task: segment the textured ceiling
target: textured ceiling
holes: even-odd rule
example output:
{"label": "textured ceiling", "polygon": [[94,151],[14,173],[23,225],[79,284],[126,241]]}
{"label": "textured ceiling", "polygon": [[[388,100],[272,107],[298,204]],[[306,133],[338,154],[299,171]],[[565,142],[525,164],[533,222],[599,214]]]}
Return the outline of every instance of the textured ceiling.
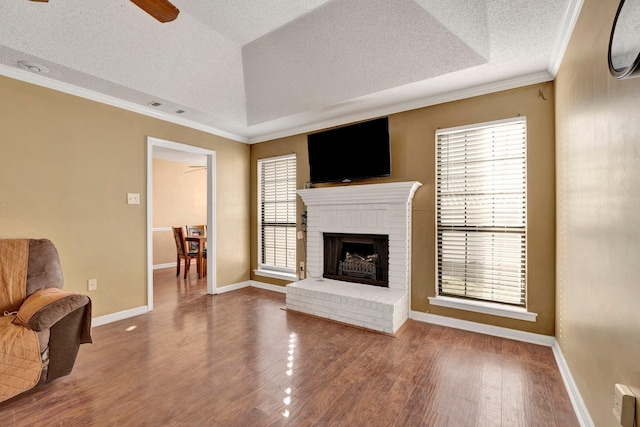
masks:
{"label": "textured ceiling", "polygon": [[[256,141],[426,105],[456,96],[552,79],[557,56],[562,54],[562,37],[581,4],[581,0],[390,0],[172,0],[181,12],[175,21],[161,25],[128,0],[51,0],[47,3],[13,0],[0,3],[0,73],[77,94],[101,94],[107,97],[98,99],[138,111],[244,141]],[[51,71],[35,76],[16,63],[23,60],[39,63]],[[163,104],[155,109],[147,105],[153,100]]]}

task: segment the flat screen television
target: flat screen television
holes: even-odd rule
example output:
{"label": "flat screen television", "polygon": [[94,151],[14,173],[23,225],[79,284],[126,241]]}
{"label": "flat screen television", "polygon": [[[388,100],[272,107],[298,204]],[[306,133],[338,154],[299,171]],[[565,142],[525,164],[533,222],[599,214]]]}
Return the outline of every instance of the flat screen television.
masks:
{"label": "flat screen television", "polygon": [[391,176],[391,164],[390,143],[388,125],[388,117],[386,117],[328,130],[308,135],[308,151],[310,170],[310,179],[312,183],[335,182],[350,182],[354,180],[377,177]]}

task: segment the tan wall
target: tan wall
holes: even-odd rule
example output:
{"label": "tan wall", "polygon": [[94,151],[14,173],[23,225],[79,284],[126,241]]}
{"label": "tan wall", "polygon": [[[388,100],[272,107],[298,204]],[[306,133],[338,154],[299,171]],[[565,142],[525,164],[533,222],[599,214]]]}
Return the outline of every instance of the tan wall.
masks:
{"label": "tan wall", "polygon": [[[161,159],[153,159],[153,228],[163,228],[178,226],[206,224],[207,206],[207,169],[192,169],[189,164]],[[176,262],[176,246],[172,231],[153,231],[153,265],[159,265]]]}
{"label": "tan wall", "polygon": [[[558,295],[556,335],[571,372],[595,424],[600,427],[617,425],[611,412],[614,383],[628,384],[640,397],[640,190],[640,111],[637,104],[640,99],[640,78],[617,81],[609,73],[606,60],[610,30],[619,0],[586,0],[583,7],[556,80],[556,100],[558,229],[557,238]],[[636,405],[637,424],[640,405]]]}
{"label": "tan wall", "polygon": [[[553,83],[547,83],[391,115],[389,121],[392,150],[392,177],[361,181],[365,183],[415,180],[424,184],[417,192],[413,201],[412,264],[412,310],[420,311],[548,335],[554,334],[555,300],[555,237],[554,114]],[[514,117],[520,115],[527,116],[528,138],[528,310],[538,313],[537,323],[521,321],[428,305],[428,296],[435,296],[435,133],[438,128],[445,128]],[[257,159],[294,152],[298,155],[298,188],[302,188],[309,175],[305,134],[251,145],[251,268],[257,267],[257,206],[256,183]],[[304,246],[299,240],[297,256],[299,260],[304,260]],[[251,275],[253,279],[278,284],[287,283]],[[304,209],[299,198],[298,205],[299,213]],[[541,89],[546,101],[538,96]]]}
{"label": "tan wall", "polygon": [[[98,278],[98,290],[90,293],[94,306],[94,317],[146,305],[146,137],[151,136],[215,150],[217,154],[217,205],[218,287],[249,279],[249,219],[248,215],[249,169],[249,147],[244,144],[134,113],[4,77],[0,79],[0,238],[49,237],[58,247],[65,276],[65,289],[88,294],[86,280],[90,278]],[[141,205],[126,205],[126,192],[141,193]]]}
{"label": "tan wall", "polygon": [[[250,254],[251,270],[251,279],[267,283],[284,286],[290,281],[275,279],[255,275],[253,271],[257,268],[258,262],[258,249],[257,238],[258,234],[257,215],[258,204],[257,185],[257,161],[261,159],[282,155],[296,153],[297,188],[304,188],[304,184],[309,178],[309,168],[307,150],[307,140],[306,135],[297,135],[289,137],[258,144],[251,145],[251,168],[250,213],[251,223],[250,221],[251,250]],[[297,257],[298,263],[305,259],[305,249],[303,240],[297,240]],[[305,209],[300,197],[297,197],[297,210],[298,214],[297,231],[301,230],[300,225],[300,215]]]}

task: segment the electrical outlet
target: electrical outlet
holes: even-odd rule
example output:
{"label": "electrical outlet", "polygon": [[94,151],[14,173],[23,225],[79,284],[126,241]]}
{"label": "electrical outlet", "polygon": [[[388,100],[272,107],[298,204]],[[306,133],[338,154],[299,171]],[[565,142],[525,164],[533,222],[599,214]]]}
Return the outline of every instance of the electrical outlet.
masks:
{"label": "electrical outlet", "polygon": [[127,193],[127,204],[140,204],[140,194],[138,193]]}
{"label": "electrical outlet", "polygon": [[97,290],[97,279],[88,279],[88,289],[89,291],[93,291]]}
{"label": "electrical outlet", "polygon": [[614,390],[613,413],[620,425],[624,427],[633,427],[635,416],[635,397],[627,385],[615,384]]}
{"label": "electrical outlet", "polygon": [[299,275],[298,275],[300,280],[303,280],[305,277],[305,263],[304,261],[300,261]]}

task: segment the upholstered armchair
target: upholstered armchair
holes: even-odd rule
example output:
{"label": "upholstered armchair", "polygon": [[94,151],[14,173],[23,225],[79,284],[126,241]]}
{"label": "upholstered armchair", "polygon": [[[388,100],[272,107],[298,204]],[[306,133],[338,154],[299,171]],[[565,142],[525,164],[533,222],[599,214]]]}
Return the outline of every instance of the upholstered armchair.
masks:
{"label": "upholstered armchair", "polygon": [[0,403],[38,385],[43,384],[70,373],[74,365],[80,344],[91,342],[91,300],[85,295],[62,291],[63,277],[57,250],[51,241],[44,239],[22,239],[18,240],[0,240],[0,314],[4,314],[0,319]]}

